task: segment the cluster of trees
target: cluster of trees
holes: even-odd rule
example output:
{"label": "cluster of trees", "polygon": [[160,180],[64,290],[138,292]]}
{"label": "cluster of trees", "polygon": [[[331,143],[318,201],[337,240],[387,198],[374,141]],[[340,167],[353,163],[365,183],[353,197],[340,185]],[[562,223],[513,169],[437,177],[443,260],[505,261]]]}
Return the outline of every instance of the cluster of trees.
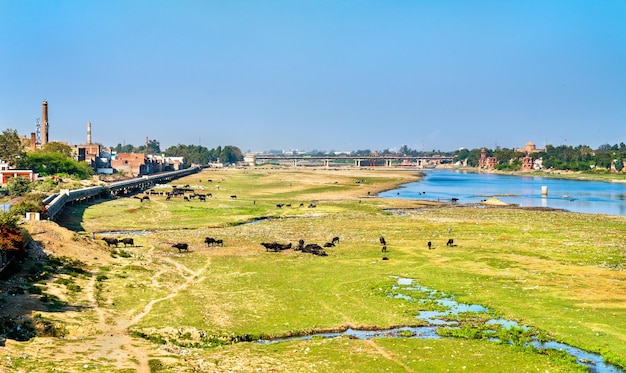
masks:
{"label": "cluster of trees", "polygon": [[166,156],[179,157],[184,157],[184,165],[189,166],[192,164],[205,164],[218,161],[225,164],[232,164],[243,160],[243,153],[238,147],[229,145],[224,147],[219,146],[213,149],[209,149],[203,146],[189,145],[181,145],[171,146],[162,152],[160,148],[160,143],[156,140],[151,140],[145,145],[136,147],[129,144],[125,145],[119,144],[111,149],[113,151],[120,153],[166,154]]}
{"label": "cluster of trees", "polygon": [[237,147],[231,145],[209,149],[203,146],[189,145],[184,145],[180,144],[175,146],[170,146],[163,152],[160,147],[160,142],[156,140],[149,140],[146,145],[136,146],[129,144],[124,145],[118,144],[111,150],[120,153],[166,154],[166,156],[179,157],[184,157],[184,163],[186,167],[192,164],[205,164],[218,161],[225,164],[232,164],[243,160],[243,152]]}
{"label": "cluster of trees", "polygon": [[162,154],[160,147],[160,142],[156,140],[150,140],[144,145],[138,146],[136,147],[130,144],[123,145],[119,143],[114,147],[110,150],[120,153],[157,154]]}
{"label": "cluster of trees", "polygon": [[16,130],[7,129],[0,134],[0,159],[7,162],[14,167],[18,169],[30,169],[42,176],[57,175],[70,175],[80,179],[85,179],[89,177],[93,174],[93,170],[85,162],[79,162],[72,157],[72,148],[68,145],[57,142],[48,143],[44,147],[33,152],[26,152],[23,144]]}
{"label": "cluster of trees", "polygon": [[244,156],[242,152],[238,147],[229,145],[224,147],[218,146],[217,148],[211,149],[202,146],[190,145],[179,145],[166,148],[165,155],[170,156],[184,157],[184,163],[187,167],[192,164],[205,164],[218,161],[225,164],[233,164],[243,160]]}
{"label": "cluster of trees", "polygon": [[[568,146],[564,145],[558,146],[547,145],[543,151],[535,153],[529,154],[530,158],[537,159],[541,158],[543,167],[549,169],[584,171],[609,170],[612,166],[619,171],[623,169],[626,158],[626,146],[623,142],[617,145],[604,144],[595,150],[586,145]],[[498,159],[497,169],[504,170],[517,170],[521,169],[521,159],[526,154],[513,149],[497,148],[494,150],[490,149],[486,149],[487,156],[494,157]],[[481,149],[463,149],[453,154],[456,160],[467,162],[468,166],[478,166],[481,153]]]}
{"label": "cluster of trees", "polygon": [[[85,179],[93,175],[93,170],[87,163],[74,160],[73,149],[69,145],[57,142],[50,142],[41,149],[31,152],[25,152],[24,144],[15,130],[7,129],[0,134],[0,159],[5,161],[15,168],[32,170],[42,176],[56,175],[61,176],[71,176],[78,179]],[[206,164],[212,162],[221,162],[225,164],[232,164],[243,160],[243,153],[238,147],[230,145],[211,149],[202,146],[188,145],[178,145],[169,147],[163,152],[160,147],[160,142],[156,140],[150,140],[146,144],[136,147],[130,144],[123,145],[119,144],[111,149],[115,152],[122,153],[163,154],[169,156],[184,157],[184,163],[187,167],[192,164]]]}

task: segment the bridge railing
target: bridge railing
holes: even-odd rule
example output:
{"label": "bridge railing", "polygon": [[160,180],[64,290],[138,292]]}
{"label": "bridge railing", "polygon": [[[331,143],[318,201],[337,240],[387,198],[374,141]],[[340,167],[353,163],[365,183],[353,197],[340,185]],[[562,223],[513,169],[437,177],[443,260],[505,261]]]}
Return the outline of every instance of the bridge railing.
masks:
{"label": "bridge railing", "polygon": [[48,219],[52,219],[62,210],[66,203],[75,201],[84,200],[107,193],[123,190],[133,189],[140,186],[153,185],[159,181],[170,180],[198,172],[202,168],[198,167],[191,168],[177,171],[173,171],[151,175],[147,175],[137,178],[110,183],[106,186],[97,186],[71,190],[62,190],[59,194],[54,194],[43,200],[45,205]]}

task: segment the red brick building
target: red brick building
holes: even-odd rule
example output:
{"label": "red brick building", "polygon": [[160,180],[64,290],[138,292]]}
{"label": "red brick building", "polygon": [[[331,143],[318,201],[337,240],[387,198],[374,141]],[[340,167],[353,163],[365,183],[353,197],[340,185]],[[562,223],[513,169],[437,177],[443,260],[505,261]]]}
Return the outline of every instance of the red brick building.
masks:
{"label": "red brick building", "polygon": [[119,172],[123,172],[130,176],[138,176],[160,172],[178,170],[182,168],[183,161],[183,157],[168,157],[161,155],[150,155],[134,153],[117,153],[111,157],[111,168]]}
{"label": "red brick building", "polygon": [[479,168],[485,168],[491,170],[493,170],[498,163],[498,161],[496,157],[487,157],[485,148],[481,148],[481,156],[479,160]]}

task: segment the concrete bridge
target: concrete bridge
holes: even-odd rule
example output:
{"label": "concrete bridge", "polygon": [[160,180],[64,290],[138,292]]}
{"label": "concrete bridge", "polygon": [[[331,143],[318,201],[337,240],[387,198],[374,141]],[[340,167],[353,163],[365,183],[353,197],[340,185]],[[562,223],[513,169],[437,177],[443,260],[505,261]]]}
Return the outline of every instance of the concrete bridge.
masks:
{"label": "concrete bridge", "polygon": [[73,190],[61,190],[61,192],[50,196],[43,200],[44,205],[46,208],[47,218],[51,220],[60,212],[67,203],[81,202],[95,198],[113,195],[128,195],[151,187],[158,183],[166,183],[178,178],[186,176],[190,174],[199,172],[201,168],[197,166],[186,169],[142,176],[137,178],[110,183],[105,186],[96,186]]}
{"label": "concrete bridge", "polygon": [[434,167],[441,164],[448,164],[453,162],[454,156],[395,156],[391,155],[377,156],[314,156],[262,155],[247,154],[243,159],[251,166],[255,166],[261,164],[276,164],[296,167],[299,166],[324,166],[322,167],[339,166],[370,167],[380,166],[385,167],[394,167],[398,166],[407,167],[427,168]]}

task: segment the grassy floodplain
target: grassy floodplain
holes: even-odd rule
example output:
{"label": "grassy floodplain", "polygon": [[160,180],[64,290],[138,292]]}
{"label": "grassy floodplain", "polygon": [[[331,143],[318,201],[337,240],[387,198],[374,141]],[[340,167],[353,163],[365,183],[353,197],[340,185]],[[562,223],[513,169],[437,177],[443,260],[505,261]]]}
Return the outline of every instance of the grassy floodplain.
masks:
{"label": "grassy floodplain", "polygon": [[[481,330],[477,319],[502,317],[531,327],[534,334],[602,354],[614,363],[626,368],[626,274],[624,270],[626,221],[625,217],[504,208],[451,206],[373,197],[379,191],[419,179],[418,171],[383,169],[256,169],[242,170],[209,170],[172,182],[179,186],[188,185],[200,193],[213,193],[206,202],[154,196],[144,203],[134,198],[118,198],[91,205],[78,205],[69,210],[64,223],[84,236],[128,229],[138,246],[126,249],[132,257],[113,256],[110,263],[93,269],[93,275],[106,276],[93,291],[100,311],[87,310],[72,319],[82,327],[74,327],[66,341],[51,340],[38,360],[12,360],[14,370],[51,371],[54,367],[81,370],[87,355],[74,354],[71,359],[63,359],[67,345],[88,337],[85,326],[104,313],[107,326],[123,326],[134,338],[135,357],[127,371],[207,371],[211,372],[256,371],[268,372],[467,371],[493,372],[516,371],[584,371],[583,367],[557,351],[536,351],[519,344],[502,344],[469,337]],[[358,340],[347,338],[298,340],[261,344],[257,340],[355,328],[374,329],[425,324],[414,316],[423,310],[437,309],[437,305],[417,301],[419,293],[409,300],[391,296],[398,277],[414,279],[418,284],[448,294],[460,302],[488,307],[488,315],[459,315],[462,337],[437,339],[393,338]],[[327,258],[289,250],[268,254],[260,242],[296,243],[300,239],[321,245],[339,235],[340,244],[327,249]],[[96,362],[104,372],[119,367],[112,359],[102,358]],[[224,240],[224,247],[208,247],[202,241],[209,236]],[[180,253],[170,245],[179,242],[189,243],[190,253]],[[382,254],[378,236],[386,237],[388,252]],[[14,345],[15,349],[28,351],[28,345]],[[59,314],[43,315],[61,321]],[[444,245],[452,237],[457,246]],[[427,241],[432,241],[434,250],[427,249]],[[164,191],[172,185],[156,188]]]}

